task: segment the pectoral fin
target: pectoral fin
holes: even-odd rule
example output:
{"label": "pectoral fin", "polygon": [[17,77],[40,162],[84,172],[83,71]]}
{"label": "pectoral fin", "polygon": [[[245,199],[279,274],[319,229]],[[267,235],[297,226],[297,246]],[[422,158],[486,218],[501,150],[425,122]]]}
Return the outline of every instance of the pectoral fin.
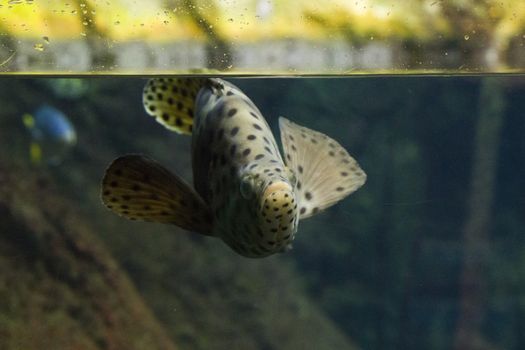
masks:
{"label": "pectoral fin", "polygon": [[279,123],[284,152],[287,166],[293,170],[297,178],[296,193],[299,193],[298,199],[300,218],[304,219],[317,213],[341,200],[362,186],[366,180],[366,175],[359,165],[340,144],[322,133],[300,126],[280,116]]}
{"label": "pectoral fin", "polygon": [[117,214],[132,220],[142,220],[146,221],[173,224],[184,229],[211,236],[212,222],[210,211],[207,205],[193,189],[179,177],[152,160],[140,155],[127,155],[116,159],[107,169],[102,182],[102,202],[110,209]]}

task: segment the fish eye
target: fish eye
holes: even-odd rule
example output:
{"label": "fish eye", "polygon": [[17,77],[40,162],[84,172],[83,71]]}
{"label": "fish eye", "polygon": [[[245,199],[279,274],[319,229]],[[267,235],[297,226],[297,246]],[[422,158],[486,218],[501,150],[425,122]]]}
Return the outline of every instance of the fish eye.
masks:
{"label": "fish eye", "polygon": [[297,178],[294,171],[293,170],[288,168],[287,170],[288,174],[288,178],[293,188],[295,188],[295,187],[297,183]]}
{"label": "fish eye", "polygon": [[241,178],[240,187],[240,192],[243,198],[248,199],[252,198],[253,194],[253,189],[254,181],[255,181],[254,177],[249,174],[247,175],[246,175]]}

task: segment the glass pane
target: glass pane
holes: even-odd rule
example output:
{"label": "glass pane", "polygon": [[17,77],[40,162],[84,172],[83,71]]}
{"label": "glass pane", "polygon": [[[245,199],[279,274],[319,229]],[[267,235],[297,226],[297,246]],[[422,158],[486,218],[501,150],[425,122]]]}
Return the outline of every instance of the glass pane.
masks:
{"label": "glass pane", "polygon": [[0,2],[0,69],[5,72],[30,73],[109,73],[132,74],[156,73],[303,74],[333,74],[439,72],[497,72],[522,71],[525,65],[525,3],[520,0],[485,1],[465,0],[442,1],[436,0],[359,0],[355,1],[331,0],[320,2],[297,0],[239,0],[235,1],[163,0],[140,1],[130,0],[93,1],[82,0],[39,1],[5,0]]}

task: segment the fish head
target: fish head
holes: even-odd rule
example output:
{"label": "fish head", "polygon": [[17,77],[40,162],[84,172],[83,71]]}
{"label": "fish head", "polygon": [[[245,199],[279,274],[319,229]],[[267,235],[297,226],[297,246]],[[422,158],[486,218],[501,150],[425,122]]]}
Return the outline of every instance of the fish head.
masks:
{"label": "fish head", "polygon": [[295,181],[295,177],[291,171],[285,168],[276,167],[274,163],[267,166],[260,166],[255,170],[245,172],[241,175],[240,190],[241,197],[250,202],[253,207],[253,221],[256,225],[261,239],[266,243],[270,243],[275,250],[275,252],[288,250],[297,230],[298,224],[298,215],[296,195],[294,191]]}

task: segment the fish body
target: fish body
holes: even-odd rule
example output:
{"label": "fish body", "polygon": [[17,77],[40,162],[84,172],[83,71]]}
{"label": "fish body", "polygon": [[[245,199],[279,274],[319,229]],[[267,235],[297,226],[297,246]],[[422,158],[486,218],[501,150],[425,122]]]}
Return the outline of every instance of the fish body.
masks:
{"label": "fish body", "polygon": [[76,132],[73,125],[64,113],[53,107],[44,104],[31,114],[23,114],[23,120],[24,124],[30,133],[32,140],[30,148],[30,153],[32,161],[36,163],[40,162],[42,158],[46,158],[49,163],[59,163],[67,151],[69,149],[76,144],[77,138]]}
{"label": "fish body", "polygon": [[213,235],[220,237],[233,249],[240,254],[253,257],[269,255],[287,248],[292,241],[297,230],[298,217],[297,204],[289,169],[285,166],[276,142],[267,123],[258,109],[248,97],[232,84],[216,79],[201,89],[196,98],[196,113],[194,124],[192,147],[193,172],[195,189],[209,205],[215,219]]}
{"label": "fish body", "polygon": [[366,176],[357,163],[339,144],[325,135],[300,126],[280,117],[280,126],[285,158],[281,156],[277,143],[266,121],[257,107],[243,92],[231,83],[215,78],[160,78],[150,80],[145,88],[143,99],[146,111],[169,129],[192,136],[193,187],[185,183],[181,179],[153,161],[141,156],[133,155],[118,158],[108,169],[103,181],[102,199],[109,208],[126,218],[169,223],[191,230],[220,238],[237,253],[247,257],[263,257],[290,249],[300,220],[315,214],[345,197],[363,184]]}

